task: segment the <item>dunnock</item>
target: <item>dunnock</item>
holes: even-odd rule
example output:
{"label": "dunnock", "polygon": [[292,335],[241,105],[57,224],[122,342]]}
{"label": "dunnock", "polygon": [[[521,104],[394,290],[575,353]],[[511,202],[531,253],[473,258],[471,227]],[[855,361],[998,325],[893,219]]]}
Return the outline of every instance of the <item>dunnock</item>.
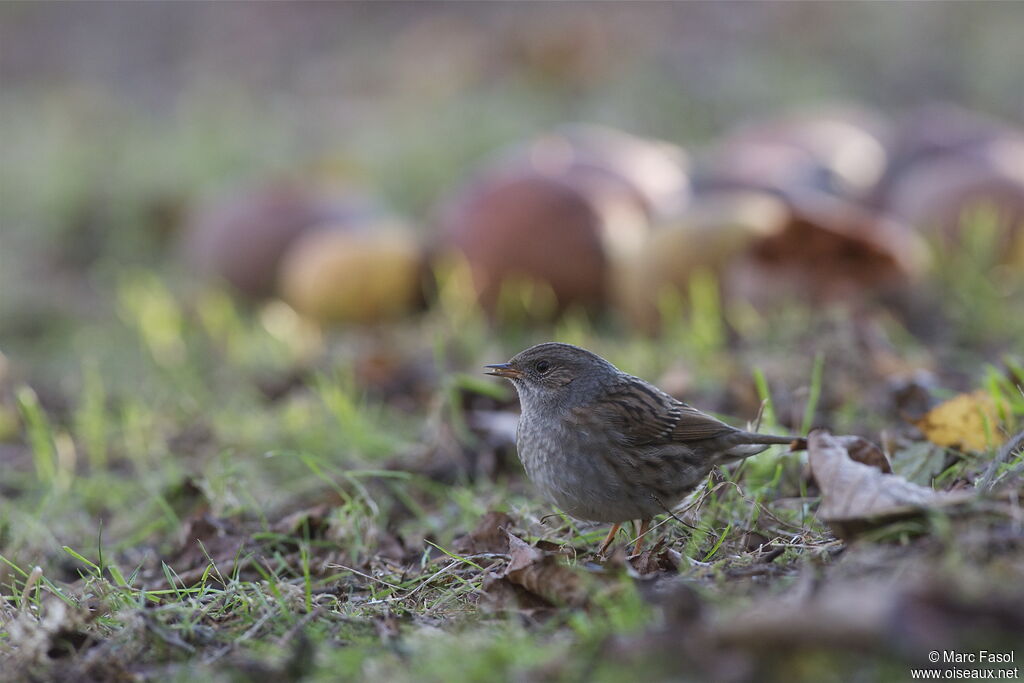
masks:
{"label": "dunnock", "polygon": [[573,345],[551,342],[529,347],[505,363],[487,366],[490,374],[510,379],[518,392],[522,409],[517,434],[517,451],[528,475],[550,502],[579,519],[614,523],[598,553],[603,555],[623,521],[641,520],[635,552],[639,551],[652,517],[669,511],[699,484],[716,465],[737,461],[764,451],[770,444],[791,444],[794,438],[757,434],[734,428],[672,397],[643,380],[623,372],[598,355]]}

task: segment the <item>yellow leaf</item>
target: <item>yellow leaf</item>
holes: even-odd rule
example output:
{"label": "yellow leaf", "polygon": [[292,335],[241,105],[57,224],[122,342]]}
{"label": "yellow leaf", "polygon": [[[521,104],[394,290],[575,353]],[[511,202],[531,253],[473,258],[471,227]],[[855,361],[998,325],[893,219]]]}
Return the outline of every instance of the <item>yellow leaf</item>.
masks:
{"label": "yellow leaf", "polygon": [[965,451],[981,452],[998,445],[1004,440],[998,428],[999,422],[997,406],[991,395],[986,390],[978,390],[971,393],[961,394],[935,407],[915,424],[922,431],[928,440],[940,446],[957,447]]}

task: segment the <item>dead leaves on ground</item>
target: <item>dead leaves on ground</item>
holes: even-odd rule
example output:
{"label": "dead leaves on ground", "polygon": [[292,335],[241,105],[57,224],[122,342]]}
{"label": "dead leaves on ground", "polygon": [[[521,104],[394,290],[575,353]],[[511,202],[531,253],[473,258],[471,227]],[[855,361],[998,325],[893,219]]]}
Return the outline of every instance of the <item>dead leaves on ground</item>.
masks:
{"label": "dead leaves on ground", "polygon": [[678,573],[683,556],[677,551],[669,547],[664,538],[659,538],[653,545],[627,561],[627,568],[633,576],[643,577],[661,574],[674,574]]}
{"label": "dead leaves on ground", "polygon": [[[970,596],[960,581],[932,574],[909,580],[896,573],[882,579],[824,578],[808,567],[788,590],[730,609],[714,609],[682,581],[666,589],[659,600],[664,619],[637,636],[616,638],[608,647],[605,656],[632,664],[644,662],[658,666],[664,679],[739,681],[768,680],[828,680],[836,670],[816,670],[814,652],[844,652],[860,657],[872,652],[876,663],[887,661],[902,677],[908,666],[928,667],[927,653],[937,650],[1010,651],[1024,626],[1024,603],[1015,595]],[[778,666],[795,652],[803,654],[801,675]],[[893,554],[906,554],[906,549],[893,549]],[[871,678],[888,679],[877,671]],[[834,660],[822,660],[822,664],[834,666]]]}
{"label": "dead leaves on ground", "polygon": [[1000,422],[998,406],[990,393],[985,390],[978,390],[971,393],[961,394],[933,408],[922,418],[914,422],[929,441],[940,446],[955,447],[968,452],[983,452],[1002,443],[1003,439],[997,429]]}
{"label": "dead leaves on ground", "polygon": [[455,540],[454,547],[457,551],[474,554],[488,554],[504,556],[504,560],[486,570],[483,582],[487,605],[493,609],[513,607],[529,612],[546,611],[553,606],[582,607],[589,603],[590,591],[587,585],[587,571],[569,566],[563,554],[556,551],[558,546],[541,541],[532,545],[513,532],[516,526],[514,518],[503,512],[490,511],[481,520],[473,531]]}
{"label": "dead leaves on ground", "polygon": [[812,474],[822,493],[822,500],[817,513],[840,537],[849,538],[867,529],[929,510],[946,509],[976,500],[979,496],[975,490],[938,491],[909,481],[903,477],[893,474],[888,459],[879,448],[859,437],[851,436],[834,436],[823,430],[815,430],[809,437],[809,463]]}
{"label": "dead leaves on ground", "polygon": [[834,436],[823,430],[817,430],[809,436],[809,462],[812,474],[822,492],[822,501],[818,511],[818,516],[829,523],[880,517],[905,512],[907,507],[926,506],[935,502],[943,495],[930,488],[911,483],[902,477],[893,474],[886,458],[879,449],[860,437],[848,436]]}
{"label": "dead leaves on ground", "polygon": [[553,604],[580,608],[588,602],[588,594],[585,588],[582,574],[561,563],[553,553],[541,550],[532,546],[509,532],[510,559],[502,574],[502,578]]}
{"label": "dead leaves on ground", "polygon": [[[322,542],[311,573],[320,578],[339,568],[348,570],[331,593],[352,602],[411,608],[456,586],[472,588],[459,594],[458,600],[474,602],[486,610],[515,612],[529,619],[548,618],[568,610],[600,611],[604,596],[628,588],[633,578],[642,595],[676,583],[684,558],[661,538],[638,556],[627,559],[622,551],[602,567],[586,561],[588,549],[542,541],[531,543],[517,520],[505,512],[489,511],[471,532],[453,541],[450,551],[437,548],[425,565],[422,553],[410,552],[417,544],[394,539],[395,552],[388,552],[386,537],[348,566],[328,563],[347,552],[331,523],[337,501],[322,502],[282,517],[266,529],[284,562],[291,563],[300,537]],[[948,620],[959,610],[981,620],[987,607],[973,604],[960,607],[900,589],[880,588],[852,607],[850,600],[867,592],[835,578],[835,590],[801,601],[776,604],[763,596],[745,614],[691,624],[700,637],[668,631],[670,638],[704,639],[715,652],[739,651],[753,662],[774,646],[837,647],[859,649],[880,647],[877,630],[894,619],[898,629],[920,629],[920,615],[896,613],[888,601]],[[822,494],[818,514],[841,538],[851,541],[864,531],[933,510],[947,511],[980,498],[975,491],[938,491],[895,474],[889,459],[882,450],[860,437],[835,436],[818,429],[807,438],[810,470]],[[212,560],[222,572],[253,578],[263,557],[260,544],[252,545],[252,529],[244,523],[197,514],[189,520],[177,550],[165,559],[177,570],[176,583],[184,586],[200,580]],[[748,529],[741,545],[739,565],[730,562],[720,576],[736,580],[797,571],[792,563],[769,564],[784,551],[773,547],[771,539]],[[1006,539],[1006,523],[988,536]],[[665,634],[653,633],[646,648],[654,647]],[[687,581],[703,581],[702,572],[688,572]],[[1015,548],[1021,548],[1020,533],[1007,541]],[[763,554],[755,565],[743,566],[744,560]],[[662,596],[649,599],[656,604],[665,604]]]}
{"label": "dead leaves on ground", "polygon": [[627,574],[636,578],[677,573],[682,556],[661,539],[639,555],[628,559],[621,550],[602,566],[587,562],[573,562],[579,555],[576,549],[543,540],[530,544],[518,535],[514,519],[506,513],[493,511],[487,513],[473,531],[455,541],[454,548],[460,552],[506,555],[505,561],[488,569],[483,584],[488,606],[494,609],[514,608],[530,613],[550,612],[552,607],[585,608],[591,604],[595,595],[604,590],[612,590],[616,584],[616,577]]}

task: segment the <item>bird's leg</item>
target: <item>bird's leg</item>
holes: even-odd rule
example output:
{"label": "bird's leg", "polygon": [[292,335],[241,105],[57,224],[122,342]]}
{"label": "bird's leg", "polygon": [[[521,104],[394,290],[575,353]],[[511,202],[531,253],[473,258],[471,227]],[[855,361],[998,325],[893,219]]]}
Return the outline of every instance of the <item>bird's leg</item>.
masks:
{"label": "bird's leg", "polygon": [[645,541],[645,537],[649,530],[651,521],[650,519],[642,519],[639,524],[639,528],[633,551],[633,555],[639,555],[643,547]]}
{"label": "bird's leg", "polygon": [[598,556],[604,556],[606,551],[613,541],[621,525],[619,523],[615,523],[610,529],[598,551]]}

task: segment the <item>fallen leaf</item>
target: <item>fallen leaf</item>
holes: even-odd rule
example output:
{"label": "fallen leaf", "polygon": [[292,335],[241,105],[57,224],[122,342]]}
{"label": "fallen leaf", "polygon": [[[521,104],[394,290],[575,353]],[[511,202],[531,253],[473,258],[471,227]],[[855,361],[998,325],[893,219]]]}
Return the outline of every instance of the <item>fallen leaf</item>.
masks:
{"label": "fallen leaf", "polygon": [[856,462],[873,467],[888,475],[893,472],[892,466],[887,456],[878,446],[862,438],[854,436],[839,436],[835,438],[847,451],[848,456]]}
{"label": "fallen leaf", "polygon": [[[177,547],[170,555],[163,558],[161,562],[172,568],[175,574],[175,582],[187,587],[200,580],[212,561],[221,572],[225,575],[249,565],[251,557],[241,551],[249,541],[248,533],[233,520],[220,518],[210,514],[198,514],[185,521],[179,535]],[[158,569],[151,576],[143,575],[154,582],[149,586],[167,586],[167,576]]]}
{"label": "fallen leaf", "polygon": [[[774,652],[787,647],[807,648],[817,646],[845,648],[861,650],[885,646],[908,657],[921,657],[926,650],[961,647],[963,634],[977,630],[983,632],[995,643],[1024,627],[1020,600],[972,600],[951,593],[949,587],[932,580],[922,585],[893,583],[880,585],[876,580],[833,584],[806,600],[790,600],[786,597],[766,599],[754,607],[720,620],[712,626],[713,637],[719,644],[764,652]],[[899,636],[886,641],[886,633]]]}
{"label": "fallen leaf", "polygon": [[513,534],[508,533],[510,553],[510,561],[504,573],[504,578],[553,604],[578,607],[586,604],[587,598],[581,575],[567,566],[559,562],[556,556],[533,547]]}
{"label": "fallen leaf", "polygon": [[509,540],[505,530],[514,526],[514,520],[507,513],[495,511],[489,511],[480,521],[472,532],[455,540],[454,547],[458,552],[466,554],[493,553],[499,553],[504,554],[509,552]]}
{"label": "fallen leaf", "polygon": [[943,448],[930,442],[919,441],[895,451],[893,455],[893,465],[895,473],[914,483],[928,485],[932,479],[944,470],[946,466],[947,453]]}
{"label": "fallen leaf", "polygon": [[815,430],[809,437],[809,464],[814,478],[822,492],[822,502],[818,510],[819,517],[828,523],[839,536],[848,536],[867,523],[912,514],[925,507],[951,504],[968,500],[975,495],[971,492],[945,493],[912,483],[899,476],[885,473],[878,467],[855,461],[851,456],[851,451],[862,455],[878,448],[857,437],[836,437],[823,430]]}
{"label": "fallen leaf", "polygon": [[663,573],[678,573],[681,557],[680,553],[667,547],[665,539],[661,538],[651,547],[643,551],[638,555],[630,560],[628,566],[632,567],[637,575],[643,577],[654,574]]}
{"label": "fallen leaf", "polygon": [[921,419],[914,423],[923,432],[928,440],[940,446],[955,447],[965,451],[982,452],[1003,442],[998,430],[999,419],[997,407],[991,395],[986,390],[979,390],[968,394],[961,394],[933,408]]}
{"label": "fallen leaf", "polygon": [[272,526],[273,530],[278,533],[290,535],[302,535],[307,528],[310,538],[322,538],[330,526],[328,518],[334,507],[327,504],[320,504],[309,508],[297,511],[284,517]]}

